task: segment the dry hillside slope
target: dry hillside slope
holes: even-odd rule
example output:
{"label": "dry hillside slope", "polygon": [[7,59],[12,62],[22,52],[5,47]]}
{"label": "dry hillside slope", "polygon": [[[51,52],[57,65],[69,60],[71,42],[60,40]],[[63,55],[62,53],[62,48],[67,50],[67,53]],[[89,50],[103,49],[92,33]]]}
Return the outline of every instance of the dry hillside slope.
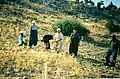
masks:
{"label": "dry hillside slope", "polygon": [[[86,19],[76,18],[75,16],[71,16],[67,15],[57,12],[51,13],[52,9],[46,7],[42,5],[39,8],[42,10],[41,13],[37,12],[33,9],[25,6],[12,4],[11,5],[3,4],[5,5],[0,5],[0,79],[23,79],[23,77],[28,77],[31,79],[80,79],[84,77],[85,78],[110,78],[114,77],[116,78],[120,78],[120,59],[118,55],[118,59],[117,64],[115,68],[109,67],[104,66],[104,62],[105,53],[107,52],[108,48],[108,44],[110,39],[103,37],[106,32],[104,21],[106,20],[102,20],[99,22],[95,23],[95,22],[88,19]],[[38,43],[38,47],[37,45],[34,49],[30,49],[17,46],[17,39],[19,32],[20,28],[21,29],[25,30],[29,37],[29,30],[31,23],[32,20],[36,20],[40,30],[39,31],[39,40],[41,35],[46,34],[46,32],[53,34],[54,32],[51,26],[56,21],[64,18],[68,18],[69,17],[75,18],[79,20],[84,24],[88,26],[87,27],[90,31],[91,32],[90,36],[81,41],[79,47],[79,53],[77,57],[76,58],[68,55],[68,39],[65,40],[64,43],[63,51],[58,54],[53,50],[50,50],[46,51],[42,50],[42,46],[40,40]],[[35,7],[34,3],[31,5]],[[43,12],[42,14],[42,11],[46,11],[45,13]]]}

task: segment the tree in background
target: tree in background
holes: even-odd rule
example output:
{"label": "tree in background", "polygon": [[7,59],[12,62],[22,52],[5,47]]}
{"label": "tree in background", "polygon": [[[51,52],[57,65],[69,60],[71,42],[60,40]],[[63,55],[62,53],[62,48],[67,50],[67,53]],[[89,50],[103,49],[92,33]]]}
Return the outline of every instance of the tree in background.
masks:
{"label": "tree in background", "polygon": [[90,2],[88,0],[84,0],[85,4],[86,3]]}
{"label": "tree in background", "polygon": [[114,5],[113,2],[109,2],[111,3],[105,8],[108,10],[114,10],[112,9],[117,10],[117,6]]}
{"label": "tree in background", "polygon": [[120,27],[119,22],[114,20],[115,19],[111,19],[111,21],[110,19],[106,25],[106,29],[107,28],[110,34],[116,32],[120,32]]}
{"label": "tree in background", "polygon": [[101,5],[104,5],[104,1],[101,1],[97,3],[97,6],[100,12],[101,9]]}
{"label": "tree in background", "polygon": [[96,4],[91,0],[88,2],[93,6]]}

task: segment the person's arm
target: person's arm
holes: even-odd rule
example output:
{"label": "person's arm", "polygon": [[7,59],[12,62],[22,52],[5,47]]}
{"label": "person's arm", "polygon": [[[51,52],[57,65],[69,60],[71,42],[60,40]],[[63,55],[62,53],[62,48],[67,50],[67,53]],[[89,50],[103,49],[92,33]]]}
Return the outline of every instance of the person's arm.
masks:
{"label": "person's arm", "polygon": [[56,32],[53,37],[53,38],[56,42]]}
{"label": "person's arm", "polygon": [[71,39],[73,39],[73,33],[71,33],[70,38]]}
{"label": "person's arm", "polygon": [[24,33],[23,36],[23,38],[27,38],[27,34]]}
{"label": "person's arm", "polygon": [[70,43],[72,43],[73,33],[71,33],[70,38]]}

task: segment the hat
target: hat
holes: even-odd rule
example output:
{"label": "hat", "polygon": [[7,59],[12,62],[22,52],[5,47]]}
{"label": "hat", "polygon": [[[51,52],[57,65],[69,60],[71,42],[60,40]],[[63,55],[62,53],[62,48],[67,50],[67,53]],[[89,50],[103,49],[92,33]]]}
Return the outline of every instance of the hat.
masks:
{"label": "hat", "polygon": [[20,33],[24,33],[24,31],[20,31]]}
{"label": "hat", "polygon": [[60,27],[59,29],[58,27],[57,31],[61,31]]}
{"label": "hat", "polygon": [[31,22],[33,23],[31,24],[35,23],[36,24],[35,20]]}

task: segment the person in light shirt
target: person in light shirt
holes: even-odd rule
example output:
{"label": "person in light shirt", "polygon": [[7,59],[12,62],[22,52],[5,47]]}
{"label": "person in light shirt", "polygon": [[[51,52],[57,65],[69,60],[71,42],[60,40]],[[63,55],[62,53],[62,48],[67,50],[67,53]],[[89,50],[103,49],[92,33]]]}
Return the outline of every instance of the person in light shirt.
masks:
{"label": "person in light shirt", "polygon": [[56,34],[55,32],[54,38],[56,45],[55,46],[55,50],[60,51],[62,49],[64,36],[63,35],[60,28],[58,28]]}
{"label": "person in light shirt", "polygon": [[18,46],[23,46],[23,45],[27,46],[27,43],[22,39],[25,38],[26,38],[26,33],[25,35],[24,31],[20,31],[20,33],[18,37]]}

